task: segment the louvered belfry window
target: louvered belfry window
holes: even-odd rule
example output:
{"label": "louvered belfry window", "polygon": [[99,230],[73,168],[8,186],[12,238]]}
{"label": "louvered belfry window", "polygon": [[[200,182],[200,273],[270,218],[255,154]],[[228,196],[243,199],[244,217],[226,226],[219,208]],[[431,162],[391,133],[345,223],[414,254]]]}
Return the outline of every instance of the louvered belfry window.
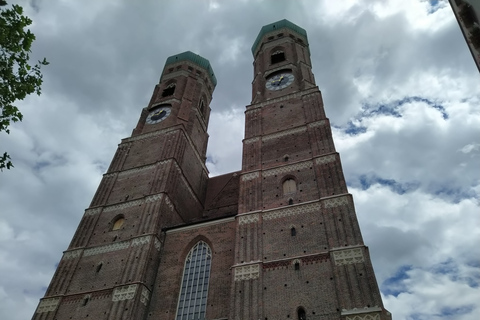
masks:
{"label": "louvered belfry window", "polygon": [[211,249],[205,242],[199,241],[190,251],[187,256],[185,263],[180,293],[177,310],[176,320],[204,320],[205,316],[211,265]]}

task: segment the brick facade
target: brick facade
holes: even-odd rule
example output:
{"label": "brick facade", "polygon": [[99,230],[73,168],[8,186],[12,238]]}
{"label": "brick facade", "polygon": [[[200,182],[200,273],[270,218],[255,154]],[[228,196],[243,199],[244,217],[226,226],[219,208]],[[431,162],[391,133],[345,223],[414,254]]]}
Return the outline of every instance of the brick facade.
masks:
{"label": "brick facade", "polygon": [[[176,318],[179,301],[192,302],[192,317],[204,319],[353,319],[357,320],[390,319],[391,315],[384,309],[367,249],[363,242],[355,212],[353,200],[346,187],[339,155],[335,150],[329,122],[325,115],[322,98],[313,76],[306,32],[288,21],[284,20],[263,27],[253,48],[255,77],[252,86],[252,103],[246,107],[242,170],[209,179],[205,164],[211,99],[216,80],[207,60],[190,52],[170,57],[148,105],[143,111],[131,137],[122,140],[107,172],[104,176],[90,206],[86,211],[68,249],[64,253],[45,296],[40,302],[33,319],[159,319],[172,320]],[[200,241],[205,245],[201,258],[210,263],[186,277],[184,269],[193,249]],[[199,291],[199,277],[209,283]],[[169,112],[155,113],[161,107]]]}

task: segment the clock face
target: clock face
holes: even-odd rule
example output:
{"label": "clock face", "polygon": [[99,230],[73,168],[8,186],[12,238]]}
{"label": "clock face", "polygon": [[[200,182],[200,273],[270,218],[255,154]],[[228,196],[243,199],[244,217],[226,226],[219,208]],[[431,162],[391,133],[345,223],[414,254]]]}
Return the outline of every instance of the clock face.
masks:
{"label": "clock face", "polygon": [[294,76],[292,73],[288,72],[282,72],[280,73],[268,78],[266,84],[266,88],[270,90],[280,90],[289,86],[294,80]]}
{"label": "clock face", "polygon": [[163,105],[165,106],[158,106],[151,110],[148,116],[147,117],[146,122],[149,124],[155,124],[160,122],[167,118],[170,114],[171,110],[170,106],[169,106]]}

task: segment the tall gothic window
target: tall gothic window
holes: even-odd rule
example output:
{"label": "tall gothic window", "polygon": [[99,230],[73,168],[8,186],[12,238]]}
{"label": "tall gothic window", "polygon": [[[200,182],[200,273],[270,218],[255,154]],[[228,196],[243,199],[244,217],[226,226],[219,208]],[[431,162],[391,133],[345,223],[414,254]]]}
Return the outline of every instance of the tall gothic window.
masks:
{"label": "tall gothic window", "polygon": [[187,256],[184,267],[184,271],[181,286],[180,294],[178,302],[176,320],[204,320],[206,311],[208,288],[211,265],[211,249],[205,242],[199,241],[190,251]]}

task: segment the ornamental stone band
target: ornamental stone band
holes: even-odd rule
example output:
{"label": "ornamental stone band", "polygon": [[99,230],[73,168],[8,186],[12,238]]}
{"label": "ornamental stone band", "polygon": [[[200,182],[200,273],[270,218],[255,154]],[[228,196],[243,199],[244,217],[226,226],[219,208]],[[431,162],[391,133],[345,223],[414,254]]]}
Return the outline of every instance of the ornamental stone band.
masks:
{"label": "ornamental stone band", "polygon": [[340,250],[336,251],[332,251],[333,257],[334,257],[335,265],[343,265],[359,263],[364,262],[363,248],[357,247],[358,248]]}
{"label": "ornamental stone band", "polygon": [[242,181],[247,181],[252,180],[259,177],[259,172],[257,171],[258,172],[254,172],[242,175]]}
{"label": "ornamental stone band", "polygon": [[260,267],[259,269],[259,264],[251,264],[253,265],[239,266],[235,267],[235,274],[234,272],[235,281],[239,281],[255,279],[259,277],[259,273]]}
{"label": "ornamental stone band", "polygon": [[129,285],[115,288],[113,292],[112,299],[112,301],[116,301],[129,300],[133,298],[134,298],[138,286],[139,285],[135,284],[133,285]]}
{"label": "ornamental stone band", "polygon": [[50,298],[48,299],[42,299],[39,304],[37,308],[36,313],[43,313],[45,312],[54,311],[57,307],[60,301],[60,298]]}
{"label": "ornamental stone band", "polygon": [[342,205],[346,205],[348,204],[348,200],[347,196],[340,196],[342,197],[337,197],[324,200],[323,199],[324,207],[326,208],[330,208],[337,207]]}
{"label": "ornamental stone band", "polygon": [[257,213],[253,214],[245,215],[239,217],[239,225],[246,224],[257,222],[259,221],[259,214]]}
{"label": "ornamental stone band", "polygon": [[318,201],[314,203],[310,203],[302,205],[297,205],[293,207],[288,207],[283,209],[271,211],[267,212],[262,215],[263,220],[269,220],[287,216],[309,213],[309,212],[318,211],[321,209],[321,205]]}

